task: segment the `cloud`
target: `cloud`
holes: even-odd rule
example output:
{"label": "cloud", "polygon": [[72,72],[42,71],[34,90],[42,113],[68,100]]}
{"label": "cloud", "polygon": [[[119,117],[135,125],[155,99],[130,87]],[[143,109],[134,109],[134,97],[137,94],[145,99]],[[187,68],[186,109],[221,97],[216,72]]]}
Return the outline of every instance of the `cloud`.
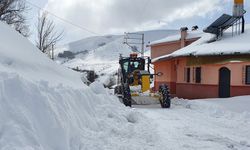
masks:
{"label": "cloud", "polygon": [[[205,17],[208,13],[219,11],[221,8],[220,4],[221,0],[48,0],[46,7],[47,10],[56,14],[61,17],[66,19],[76,24],[86,28],[97,33],[103,34],[119,32],[141,30],[139,29],[159,28],[159,20],[164,20],[164,24],[172,23],[177,20],[186,19],[199,16],[200,17]],[[79,29],[73,27],[62,22],[57,22],[62,26],[63,26],[68,33],[69,34],[77,36],[78,35],[83,34],[87,36],[92,35],[88,33],[79,32]]]}

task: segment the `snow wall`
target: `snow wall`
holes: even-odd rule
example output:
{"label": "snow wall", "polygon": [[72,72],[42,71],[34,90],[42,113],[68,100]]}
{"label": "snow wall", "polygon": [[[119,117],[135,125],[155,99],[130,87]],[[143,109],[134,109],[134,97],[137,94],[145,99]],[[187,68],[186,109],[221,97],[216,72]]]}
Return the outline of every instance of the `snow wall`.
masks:
{"label": "snow wall", "polygon": [[113,96],[99,83],[94,83],[89,87],[84,84],[79,74],[55,63],[49,59],[25,38],[20,35],[8,26],[0,22],[0,150],[82,150],[89,149],[93,150],[98,149],[142,149],[140,145],[144,145],[144,149],[152,146],[156,138],[152,133],[148,133],[146,129],[151,129],[151,124],[145,119],[138,113],[121,105],[117,98]]}

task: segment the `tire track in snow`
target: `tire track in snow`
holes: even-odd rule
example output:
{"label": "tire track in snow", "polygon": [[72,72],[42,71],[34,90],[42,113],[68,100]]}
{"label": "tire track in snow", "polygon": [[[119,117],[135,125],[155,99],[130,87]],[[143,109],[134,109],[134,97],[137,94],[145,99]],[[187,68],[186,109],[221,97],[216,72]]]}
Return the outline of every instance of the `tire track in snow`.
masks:
{"label": "tire track in snow", "polygon": [[162,142],[158,142],[167,149],[185,149],[190,150],[197,149],[206,149],[210,150],[215,149],[222,149],[235,150],[237,149],[250,150],[250,143],[248,142],[250,138],[250,126],[249,121],[240,121],[236,114],[236,118],[229,118],[231,117],[220,115],[222,116],[215,115],[205,109],[203,113],[200,109],[192,109],[192,102],[188,102],[188,104],[180,105],[176,105],[174,104],[172,108],[168,110],[159,108],[159,106],[154,105],[153,108],[138,108],[138,111],[142,113],[149,118],[153,122],[156,124],[157,132],[160,135],[159,140]]}

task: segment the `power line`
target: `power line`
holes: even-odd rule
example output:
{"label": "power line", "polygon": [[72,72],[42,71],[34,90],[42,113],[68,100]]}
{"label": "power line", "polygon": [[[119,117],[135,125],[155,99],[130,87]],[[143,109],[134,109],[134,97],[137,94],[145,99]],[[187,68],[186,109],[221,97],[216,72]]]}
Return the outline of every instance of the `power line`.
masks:
{"label": "power line", "polygon": [[[148,0],[144,3],[144,7],[143,5],[141,12],[140,13],[140,18],[142,18],[143,19],[146,14],[146,11],[144,11],[149,9],[146,9],[149,4],[151,1],[152,0]],[[142,30],[144,30],[144,28],[142,25]]]}
{"label": "power line", "polygon": [[25,0],[28,4],[40,10],[46,11],[47,13],[55,17],[60,20],[73,26],[85,31],[95,35],[97,35],[101,36],[101,35],[97,33],[86,28],[76,24],[66,19],[54,14],[54,13],[51,12],[43,8],[42,8],[39,6],[35,4],[34,4],[31,2],[27,0]]}
{"label": "power line", "polygon": [[149,4],[151,1],[152,0],[148,0],[144,3],[144,7],[143,5],[141,13],[141,18],[142,18],[147,14],[145,12],[147,11],[144,11],[149,9],[146,9]]}

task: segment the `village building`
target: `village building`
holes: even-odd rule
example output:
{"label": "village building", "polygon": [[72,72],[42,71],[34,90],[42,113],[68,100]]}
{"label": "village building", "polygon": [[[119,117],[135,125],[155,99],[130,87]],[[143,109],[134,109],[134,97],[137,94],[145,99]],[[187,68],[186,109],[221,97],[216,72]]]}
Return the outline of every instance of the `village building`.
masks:
{"label": "village building", "polygon": [[[161,84],[166,84],[169,86],[171,95],[175,97],[191,99],[214,98],[225,98],[235,96],[250,95],[250,26],[245,26],[244,21],[241,21],[243,25],[235,24],[239,20],[232,20],[236,17],[224,14],[211,25],[204,30],[206,33],[195,30],[190,32],[187,28],[181,28],[179,35],[173,36],[157,41],[151,43],[151,55],[155,70],[156,73],[161,72],[163,76],[156,76],[154,81],[156,90]],[[235,18],[240,20],[245,18]]]}

